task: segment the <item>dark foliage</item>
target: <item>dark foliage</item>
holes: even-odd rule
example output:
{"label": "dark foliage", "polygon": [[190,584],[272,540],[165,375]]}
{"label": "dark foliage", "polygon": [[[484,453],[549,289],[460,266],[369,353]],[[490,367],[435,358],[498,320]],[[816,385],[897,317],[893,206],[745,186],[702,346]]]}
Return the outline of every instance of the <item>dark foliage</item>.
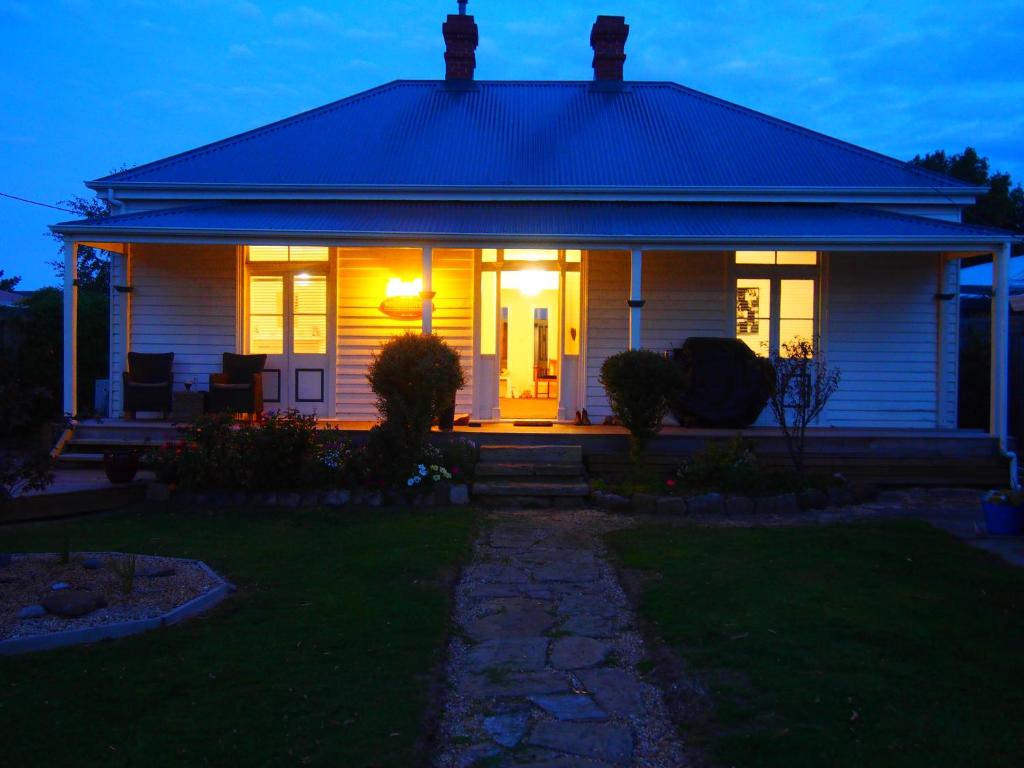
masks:
{"label": "dark foliage", "polygon": [[5,271],[0,268],[0,290],[11,291],[15,290],[17,286],[21,281],[21,277],[19,276],[4,277]]}
{"label": "dark foliage", "polygon": [[182,442],[167,444],[150,452],[145,459],[162,481],[175,483],[189,490],[219,489],[256,491],[313,487],[329,484],[329,468],[322,460],[322,447],[317,437],[317,418],[290,411],[270,414],[259,424],[237,423],[232,416],[220,414],[203,416],[190,425]]}
{"label": "dark foliage", "polygon": [[770,362],[756,355],[748,346],[736,338],[691,337],[678,349],[673,351],[673,361],[680,371],[679,387],[670,394],[669,405],[674,416],[683,426],[719,428],[743,428],[749,426],[765,408],[773,390],[774,373]]}
{"label": "dark foliage", "polygon": [[[45,288],[34,292],[24,300],[22,309],[13,321],[18,326],[21,342],[15,350],[5,353],[12,379],[24,391],[45,390],[49,393],[52,406],[50,416],[58,416],[61,402],[63,359],[63,292],[54,288]],[[94,380],[108,378],[109,318],[107,293],[96,290],[79,290],[78,377],[78,398],[81,413],[92,409]]]}
{"label": "dark foliage", "polygon": [[5,506],[15,492],[26,490],[40,490],[48,486],[53,479],[52,462],[48,453],[43,450],[27,454],[16,452],[1,451],[0,456],[0,510]]}
{"label": "dark foliage", "polygon": [[422,454],[432,422],[450,408],[457,391],[465,385],[465,377],[457,351],[438,336],[408,333],[392,339],[383,345],[370,364],[367,378],[376,396],[381,422],[372,432],[370,438],[371,460],[379,461],[385,474],[406,474]]}
{"label": "dark foliage", "polygon": [[678,387],[678,374],[676,368],[667,358],[656,352],[648,350],[629,350],[611,356],[605,360],[601,368],[600,381],[606,392],[612,411],[630,432],[632,453],[634,460],[638,459],[645,441],[657,433],[668,410],[668,394]]}
{"label": "dark foliage", "polygon": [[[106,295],[109,287],[110,269],[109,255],[105,252],[88,246],[78,246],[78,278],[80,291],[98,291]],[[86,198],[75,196],[67,200],[60,201],[58,205],[73,210],[81,219],[93,219],[104,218],[112,214],[110,205],[107,201],[99,198]],[[59,258],[50,262],[58,279],[62,282],[64,277],[64,263],[63,250]],[[63,237],[54,233],[53,237],[63,244]]]}
{"label": "dark foliage", "polygon": [[[949,155],[943,150],[915,156],[911,162],[921,167],[948,175],[971,184],[989,187],[989,191],[978,197],[977,203],[964,211],[964,222],[992,226],[1024,233],[1024,190],[1019,183],[1015,185],[1010,174],[991,171],[988,158],[980,156],[974,148],[968,147],[961,153]],[[1012,248],[1015,255],[1024,252],[1024,245],[1016,244]]]}

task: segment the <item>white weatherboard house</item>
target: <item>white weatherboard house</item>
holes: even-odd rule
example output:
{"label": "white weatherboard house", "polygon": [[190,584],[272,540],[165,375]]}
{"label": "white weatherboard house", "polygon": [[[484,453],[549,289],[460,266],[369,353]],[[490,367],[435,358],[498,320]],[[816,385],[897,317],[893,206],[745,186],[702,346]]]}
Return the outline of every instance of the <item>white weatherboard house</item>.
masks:
{"label": "white weatherboard house", "polygon": [[816,339],[843,381],[818,426],[842,429],[912,430],[919,436],[947,434],[957,426],[959,259],[990,253],[995,263],[991,443],[1006,448],[1007,270],[1012,234],[961,223],[961,211],[985,191],[670,82],[635,82],[622,79],[627,27],[620,17],[599,17],[592,30],[593,82],[474,81],[477,28],[472,16],[452,15],[444,25],[446,78],[434,81],[395,81],[253,131],[86,183],[114,207],[111,217],[54,225],[66,243],[65,410],[76,413],[76,248],[87,243],[112,252],[110,411],[122,411],[121,377],[128,351],[173,352],[175,385],[196,379],[201,389],[226,351],[268,353],[263,383],[266,408],[292,408],[347,422],[370,422],[377,416],[364,373],[373,352],[389,336],[411,330],[438,333],[459,349],[468,375],[456,409],[484,422],[518,419],[570,420],[584,406],[596,424],[610,412],[598,375],[604,358],[628,347],[670,351],[691,336],[739,336],[761,354],[796,336]]}

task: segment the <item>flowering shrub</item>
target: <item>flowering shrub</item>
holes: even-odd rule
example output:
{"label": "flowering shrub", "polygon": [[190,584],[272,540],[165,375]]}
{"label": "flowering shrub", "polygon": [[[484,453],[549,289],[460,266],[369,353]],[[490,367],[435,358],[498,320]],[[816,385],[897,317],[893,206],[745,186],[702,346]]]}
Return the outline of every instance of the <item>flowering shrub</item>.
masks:
{"label": "flowering shrub", "polygon": [[447,441],[440,450],[443,457],[443,462],[450,470],[454,482],[459,483],[471,482],[474,477],[479,454],[478,447],[473,440],[461,436]]}
{"label": "flowering shrub", "polygon": [[367,457],[367,450],[365,446],[354,446],[341,438],[327,440],[321,445],[319,459],[323,472],[323,478],[326,485],[331,487],[352,488],[365,485],[370,475]]}
{"label": "flowering shrub", "polygon": [[308,487],[322,484],[324,480],[317,434],[317,418],[290,411],[270,414],[261,424],[239,424],[228,414],[202,416],[187,428],[184,440],[166,444],[148,453],[145,459],[160,480],[191,490],[200,490],[213,488],[255,490]]}
{"label": "flowering shrub", "polygon": [[427,465],[423,464],[419,464],[414,472],[406,481],[406,485],[411,488],[443,482],[452,480],[452,475],[450,471],[443,466],[436,464]]}

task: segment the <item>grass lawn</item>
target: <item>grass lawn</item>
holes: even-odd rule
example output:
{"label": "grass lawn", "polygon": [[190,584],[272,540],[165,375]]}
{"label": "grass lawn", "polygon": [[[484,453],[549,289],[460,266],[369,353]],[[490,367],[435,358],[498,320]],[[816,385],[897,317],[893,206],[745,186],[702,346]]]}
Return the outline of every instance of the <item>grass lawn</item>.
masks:
{"label": "grass lawn", "polygon": [[229,513],[212,515],[134,512],[19,529],[0,529],[0,551],[57,551],[66,530],[74,550],[121,550],[200,558],[238,585],[239,591],[208,616],[169,629],[112,642],[17,657],[0,657],[0,730],[4,765],[258,766],[263,765],[416,766],[432,668],[441,657],[449,614],[446,579],[467,551],[474,524],[472,512],[461,510],[339,512],[301,510],[287,514]]}
{"label": "grass lawn", "polygon": [[613,534],[610,543],[625,567],[658,573],[661,578],[645,581],[640,610],[656,630],[709,685],[715,705],[711,723],[687,728],[684,735],[705,745],[714,759],[724,766],[851,766],[1020,766],[1024,748],[1024,573],[919,522],[883,522],[842,526],[776,529],[645,528]]}

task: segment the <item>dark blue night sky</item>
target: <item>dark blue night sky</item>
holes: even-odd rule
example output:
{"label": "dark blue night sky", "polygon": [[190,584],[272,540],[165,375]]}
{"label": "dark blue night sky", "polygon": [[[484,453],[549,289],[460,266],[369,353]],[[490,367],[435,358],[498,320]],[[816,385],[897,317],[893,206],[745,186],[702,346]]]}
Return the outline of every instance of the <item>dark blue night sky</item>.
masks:
{"label": "dark blue night sky", "polygon": [[[457,8],[454,0],[308,2],[231,0],[0,0],[0,89],[0,191],[49,202],[88,191],[79,183],[123,165],[141,163],[237,133],[396,78],[443,77],[441,21]],[[671,2],[664,0],[575,0],[518,2],[471,0],[469,7],[480,27],[477,76],[482,79],[591,79],[589,31],[596,13],[624,14],[631,26],[625,75],[629,79],[672,80],[902,159],[937,148],[958,151],[969,144],[1024,182],[1024,6],[1018,0],[846,2]],[[45,226],[67,215],[0,198],[1,269],[24,276],[23,289],[55,282],[47,260],[54,258],[57,244],[45,238]]]}

